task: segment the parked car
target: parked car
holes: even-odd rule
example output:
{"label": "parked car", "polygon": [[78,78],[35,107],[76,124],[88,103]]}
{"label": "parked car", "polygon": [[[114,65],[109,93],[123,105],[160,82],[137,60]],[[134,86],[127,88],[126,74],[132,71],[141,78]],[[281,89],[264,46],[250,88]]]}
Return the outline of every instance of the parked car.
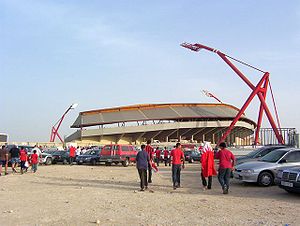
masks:
{"label": "parked car", "polygon": [[110,145],[105,145],[102,150],[101,153],[100,163],[101,162],[105,162],[106,165],[111,165],[112,163],[119,164],[117,163],[122,163],[122,165],[126,167],[129,166],[130,162],[135,162],[136,160],[137,151],[134,146],[130,145],[112,144]]}
{"label": "parked car", "polygon": [[53,154],[54,153],[58,151],[60,151],[56,148],[47,148],[49,149],[45,149],[41,152],[44,153]]}
{"label": "parked car", "polygon": [[288,192],[296,193],[300,193],[300,164],[299,166],[286,168],[281,170],[278,170],[277,176],[275,180],[276,184],[281,188],[287,191]]}
{"label": "parked car", "polygon": [[40,154],[42,155],[42,158],[40,162],[46,165],[51,165],[52,164],[52,160],[53,158],[51,154],[45,153]]}
{"label": "parked car", "polygon": [[254,150],[246,155],[245,156],[237,157],[236,160],[236,165],[246,162],[253,161],[253,160],[257,160],[263,157],[274,150],[282,148],[286,148],[288,146],[280,145],[269,145],[262,147],[255,150]]}
{"label": "parked car", "polygon": [[52,154],[53,158],[52,163],[54,164],[58,164],[56,163],[60,162],[64,164],[69,164],[70,162],[70,160],[69,151],[59,151],[55,152]]}
{"label": "parked car", "polygon": [[[51,154],[45,153],[41,153],[42,159],[39,160],[39,163],[47,165],[51,165],[52,164],[52,160],[53,158]],[[32,149],[28,151],[27,152],[28,157],[30,157],[33,153]]]}
{"label": "parked car", "polygon": [[191,150],[186,150],[188,151],[184,151],[185,162],[186,161],[190,162],[188,163],[193,163],[195,161],[200,161],[201,155],[199,151]]}
{"label": "parked car", "polygon": [[94,150],[90,150],[83,154],[76,157],[76,161],[78,165],[83,165],[81,164],[88,163],[94,165],[96,165],[99,161],[100,163],[100,159],[101,149],[94,149],[96,150],[92,149]]}
{"label": "parked car", "polygon": [[234,173],[234,178],[235,178],[244,182],[256,182],[262,186],[268,186],[273,185],[275,176],[278,170],[285,167],[296,166],[300,164],[300,149],[290,148],[286,148],[282,149],[278,149],[271,152],[260,159],[256,161],[246,162],[236,166]]}

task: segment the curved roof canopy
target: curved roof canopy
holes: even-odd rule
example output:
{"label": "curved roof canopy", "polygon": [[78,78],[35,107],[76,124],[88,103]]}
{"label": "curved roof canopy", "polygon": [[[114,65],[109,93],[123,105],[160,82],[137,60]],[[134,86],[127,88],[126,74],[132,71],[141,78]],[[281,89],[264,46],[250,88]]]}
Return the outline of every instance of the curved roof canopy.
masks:
{"label": "curved roof canopy", "polygon": [[[239,109],[231,105],[225,104],[191,103],[174,103],[170,104],[148,104],[119,107],[95,110],[81,112],[76,120],[71,127],[74,128],[79,128],[100,125],[111,124],[123,122],[158,120],[192,121],[215,120],[231,120],[235,117],[239,110]],[[248,119],[243,115],[240,120],[245,121],[251,124],[256,125],[252,120]]]}

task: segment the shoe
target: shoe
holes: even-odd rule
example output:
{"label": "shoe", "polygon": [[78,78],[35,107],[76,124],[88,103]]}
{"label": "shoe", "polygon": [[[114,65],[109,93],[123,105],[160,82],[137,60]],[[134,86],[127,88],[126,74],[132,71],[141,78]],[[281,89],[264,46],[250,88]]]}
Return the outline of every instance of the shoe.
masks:
{"label": "shoe", "polygon": [[144,192],[146,190],[144,189],[140,189],[141,192]]}
{"label": "shoe", "polygon": [[211,190],[211,187],[207,187],[208,190]]}
{"label": "shoe", "polygon": [[152,183],[152,180],[149,180],[148,183]]}
{"label": "shoe", "polygon": [[207,186],[203,186],[203,188],[202,188],[204,191],[208,189]]}
{"label": "shoe", "polygon": [[145,190],[148,190],[148,186],[147,187],[146,185]]}
{"label": "shoe", "polygon": [[228,189],[229,188],[225,187],[223,189],[223,194],[228,194]]}
{"label": "shoe", "polygon": [[175,186],[173,186],[173,190],[176,190],[177,187]]}

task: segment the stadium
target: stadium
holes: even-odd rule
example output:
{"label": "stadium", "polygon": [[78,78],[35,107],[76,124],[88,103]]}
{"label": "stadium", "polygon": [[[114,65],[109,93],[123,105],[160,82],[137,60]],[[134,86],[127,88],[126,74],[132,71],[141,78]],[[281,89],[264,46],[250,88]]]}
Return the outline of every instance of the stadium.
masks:
{"label": "stadium", "polygon": [[[71,127],[72,128],[77,128],[78,130],[66,138],[65,142],[89,142],[103,144],[111,143],[132,144],[140,144],[150,139],[154,142],[179,142],[199,143],[205,141],[209,141],[215,144],[220,138],[237,114],[239,109],[231,105],[225,104],[195,103],[170,103],[166,104],[147,104],[108,108],[81,112]],[[236,125],[234,129],[226,140],[228,144],[242,145],[246,145],[252,142],[250,137],[253,133],[256,126],[255,122],[243,115]]]}

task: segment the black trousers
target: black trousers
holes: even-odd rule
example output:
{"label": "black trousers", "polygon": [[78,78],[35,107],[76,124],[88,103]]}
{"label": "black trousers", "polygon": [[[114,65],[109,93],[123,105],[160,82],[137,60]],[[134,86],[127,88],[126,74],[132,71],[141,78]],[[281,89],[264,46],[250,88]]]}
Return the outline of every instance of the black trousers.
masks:
{"label": "black trousers", "polygon": [[220,184],[221,184],[223,190],[226,187],[228,190],[230,183],[230,178],[232,170],[233,169],[227,168],[223,169],[219,169],[218,174],[218,179]]}
{"label": "black trousers", "polygon": [[157,166],[159,166],[160,158],[156,158],[156,160],[155,158]]}
{"label": "black trousers", "polygon": [[70,164],[73,164],[74,160],[74,157],[70,157],[69,160],[70,160]]}
{"label": "black trousers", "polygon": [[152,167],[149,163],[148,168],[148,183],[152,183]]}
{"label": "black trousers", "polygon": [[164,162],[166,167],[167,166],[168,162],[170,167],[170,162],[168,157],[164,157]]}
{"label": "black trousers", "polygon": [[209,188],[207,189],[211,189],[212,183],[212,176],[209,176],[207,181],[203,174],[202,172],[201,174],[202,184],[203,186]]}
{"label": "black trousers", "polygon": [[180,186],[180,180],[181,168],[181,164],[173,164],[172,167],[172,173],[173,187]]}
{"label": "black trousers", "polygon": [[140,185],[141,189],[143,189],[148,186],[147,175],[147,170],[145,169],[138,169],[138,171],[140,179]]}

